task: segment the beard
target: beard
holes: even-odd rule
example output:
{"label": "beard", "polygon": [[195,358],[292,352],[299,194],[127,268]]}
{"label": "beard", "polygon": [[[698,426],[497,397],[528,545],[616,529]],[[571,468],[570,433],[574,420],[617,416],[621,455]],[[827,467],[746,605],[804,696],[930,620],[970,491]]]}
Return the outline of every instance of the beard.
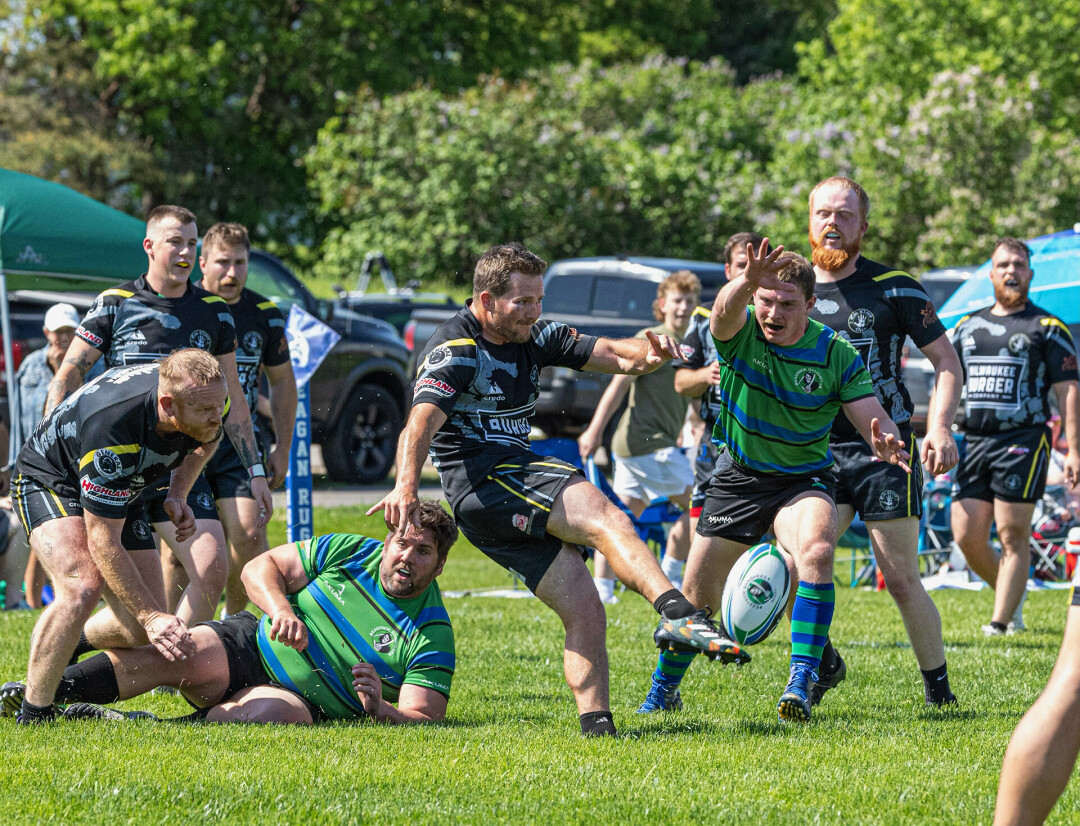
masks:
{"label": "beard", "polygon": [[[812,261],[813,265],[829,272],[836,272],[841,270],[861,252],[861,236],[856,238],[849,242],[843,236],[835,227],[827,227],[820,237],[815,237],[811,229],[808,234],[812,252]],[[824,246],[823,241],[824,234],[829,231],[836,231],[840,236],[842,245],[840,249],[831,249]]]}
{"label": "beard", "polygon": [[996,302],[1004,308],[1011,310],[1024,308],[1028,301],[1028,288],[1021,285],[1013,288],[1010,288],[994,283],[994,293]]}

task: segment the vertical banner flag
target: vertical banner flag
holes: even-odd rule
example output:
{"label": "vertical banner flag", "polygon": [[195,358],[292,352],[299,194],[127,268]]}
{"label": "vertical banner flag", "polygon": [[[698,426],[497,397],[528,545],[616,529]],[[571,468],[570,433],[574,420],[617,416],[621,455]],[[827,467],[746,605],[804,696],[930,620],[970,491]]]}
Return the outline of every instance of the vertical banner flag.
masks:
{"label": "vertical banner flag", "polygon": [[309,380],[321,362],[340,338],[339,334],[294,303],[290,310],[286,330],[298,392],[298,407],[286,482],[287,500],[287,539],[291,542],[311,538],[313,534],[312,513],[313,489],[311,467],[311,422],[308,387]]}

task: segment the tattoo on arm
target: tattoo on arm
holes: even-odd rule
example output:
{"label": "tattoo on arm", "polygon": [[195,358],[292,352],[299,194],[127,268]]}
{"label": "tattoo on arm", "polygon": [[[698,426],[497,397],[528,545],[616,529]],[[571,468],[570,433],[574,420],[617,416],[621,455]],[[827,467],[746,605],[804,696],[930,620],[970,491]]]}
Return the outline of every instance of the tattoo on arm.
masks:
{"label": "tattoo on arm", "polygon": [[224,428],[238,455],[245,467],[249,468],[262,461],[252,439],[245,438],[243,425],[238,423],[234,424],[226,423]]}

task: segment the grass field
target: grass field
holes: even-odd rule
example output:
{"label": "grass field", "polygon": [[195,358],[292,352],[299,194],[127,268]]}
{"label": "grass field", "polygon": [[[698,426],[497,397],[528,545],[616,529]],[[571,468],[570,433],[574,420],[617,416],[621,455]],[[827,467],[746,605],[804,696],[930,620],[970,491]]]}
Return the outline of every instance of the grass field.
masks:
{"label": "grass field", "polygon": [[[740,670],[697,661],[683,684],[686,711],[640,718],[632,714],[646,692],[656,655],[650,638],[657,619],[650,605],[628,592],[608,613],[613,711],[622,736],[612,741],[581,738],[571,695],[561,676],[561,632],[555,616],[533,599],[512,600],[478,596],[447,600],[457,637],[458,665],[447,720],[439,726],[398,729],[362,723],[296,728],[78,722],[25,730],[0,720],[0,823],[449,823],[990,823],[1001,761],[1011,730],[1046,682],[1059,646],[1069,592],[1033,593],[1024,608],[1029,633],[987,641],[979,630],[990,614],[990,592],[935,592],[945,630],[951,679],[961,704],[957,711],[928,710],[923,705],[921,681],[895,606],[887,594],[839,588],[833,637],[849,664],[848,680],[829,694],[809,726],[779,725],[774,706],[786,680],[789,637],[785,625],[753,651],[755,661]],[[509,575],[459,542],[440,581],[444,590],[510,585]],[[0,615],[0,679],[22,677],[34,615]],[[318,529],[381,533],[381,522],[353,508],[315,511]],[[187,713],[182,699],[153,695],[123,704],[168,716]],[[1059,803],[1050,822],[1080,822],[1080,786],[1074,783]],[[275,516],[273,539],[283,539],[283,523]]]}

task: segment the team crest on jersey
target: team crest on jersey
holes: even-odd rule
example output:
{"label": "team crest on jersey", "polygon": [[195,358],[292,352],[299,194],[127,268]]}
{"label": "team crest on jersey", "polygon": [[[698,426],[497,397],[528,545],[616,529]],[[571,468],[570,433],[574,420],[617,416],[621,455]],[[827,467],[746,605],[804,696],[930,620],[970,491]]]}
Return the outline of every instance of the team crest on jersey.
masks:
{"label": "team crest on jersey", "polygon": [[928,300],[925,306],[921,311],[924,327],[928,327],[937,322],[938,318],[934,304]]}
{"label": "team crest on jersey", "polygon": [[213,510],[213,502],[209,494],[202,492],[196,495],[196,500],[199,507],[205,510]]}
{"label": "team crest on jersey", "polygon": [[883,490],[879,496],[879,503],[882,508],[887,511],[895,510],[900,505],[900,496],[894,490]]}
{"label": "team crest on jersey", "polygon": [[139,518],[132,523],[132,531],[138,539],[145,541],[149,539],[151,534],[150,528],[146,521]]}
{"label": "team crest on jersey", "polygon": [[875,320],[874,314],[869,309],[859,309],[852,312],[848,318],[848,326],[853,332],[861,334],[872,328]]}
{"label": "team crest on jersey", "polygon": [[1022,480],[1019,474],[1010,474],[1005,480],[1005,485],[1009,490],[1014,491],[1019,490],[1022,484]]}
{"label": "team crest on jersey", "polygon": [[369,634],[374,650],[381,654],[392,654],[396,645],[398,638],[390,628],[386,626],[377,626],[371,630]]}
{"label": "team crest on jersey", "polygon": [[205,330],[197,329],[190,334],[189,341],[192,347],[204,350],[209,350],[211,343],[211,337]]}
{"label": "team crest on jersey", "polygon": [[116,453],[108,449],[100,449],[95,451],[93,461],[95,469],[100,476],[108,480],[116,479],[121,473],[122,469],[121,461]]}
{"label": "team crest on jersey", "polygon": [[821,378],[817,371],[809,368],[806,368],[796,373],[795,379],[797,387],[805,393],[811,393],[818,389],[821,385]]}
{"label": "team crest on jersey", "polygon": [[431,351],[425,360],[425,366],[429,368],[437,366],[450,359],[451,355],[450,349],[444,346],[440,346]]}
{"label": "team crest on jersey", "polygon": [[1018,333],[1009,338],[1008,346],[1009,352],[1015,355],[1026,352],[1030,348],[1031,342],[1030,337],[1026,334],[1022,333]]}
{"label": "team crest on jersey", "polygon": [[263,344],[263,337],[256,331],[250,331],[243,336],[243,346],[249,353],[256,354],[261,353]]}
{"label": "team crest on jersey", "polygon": [[529,522],[528,517],[522,514],[515,514],[512,519],[513,524],[515,528],[524,532],[528,532],[528,526]]}

